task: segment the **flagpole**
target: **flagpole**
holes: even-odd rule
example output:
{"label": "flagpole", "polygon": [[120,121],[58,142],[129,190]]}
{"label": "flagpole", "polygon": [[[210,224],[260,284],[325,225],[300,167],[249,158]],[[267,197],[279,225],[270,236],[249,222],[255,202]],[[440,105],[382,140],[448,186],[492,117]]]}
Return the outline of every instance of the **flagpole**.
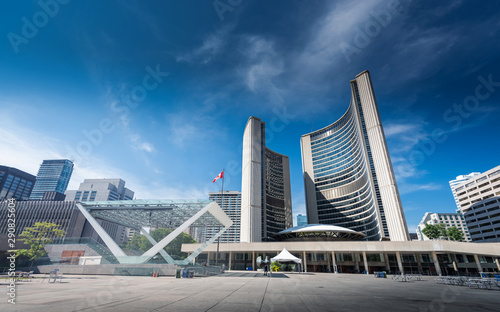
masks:
{"label": "flagpole", "polygon": [[[226,169],[223,169],[222,174],[222,178],[221,176],[222,181],[221,198],[221,209],[223,206],[223,194],[224,176],[224,170]],[[218,265],[219,252],[220,236],[218,238],[217,244],[216,261],[216,265]],[[220,230],[220,225],[219,227],[219,232]]]}

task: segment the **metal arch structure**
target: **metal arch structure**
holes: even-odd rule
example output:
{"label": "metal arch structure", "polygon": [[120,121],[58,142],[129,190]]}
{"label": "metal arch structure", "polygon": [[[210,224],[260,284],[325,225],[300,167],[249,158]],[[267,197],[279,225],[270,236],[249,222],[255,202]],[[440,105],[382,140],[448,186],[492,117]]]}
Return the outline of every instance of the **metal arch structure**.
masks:
{"label": "metal arch structure", "polygon": [[[208,245],[212,243],[234,223],[225,213],[216,202],[197,200],[128,200],[124,201],[78,202],[76,205],[81,212],[116,258],[122,264],[145,263],[159,252],[168,263],[186,265],[193,261]],[[124,252],[102,227],[96,219],[100,219],[137,229],[146,234],[145,227],[155,227],[176,228],[167,236],[157,243],[149,234],[145,236],[154,245],[140,256],[127,256]],[[184,260],[174,260],[163,248],[190,226],[217,226],[221,229],[209,240]]]}

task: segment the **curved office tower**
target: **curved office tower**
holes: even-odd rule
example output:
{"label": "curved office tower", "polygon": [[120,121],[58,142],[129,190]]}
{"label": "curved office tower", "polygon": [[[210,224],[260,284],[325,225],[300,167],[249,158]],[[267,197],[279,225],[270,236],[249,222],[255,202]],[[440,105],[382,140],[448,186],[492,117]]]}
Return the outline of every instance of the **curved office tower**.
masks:
{"label": "curved office tower", "polygon": [[258,118],[251,116],[248,121],[244,132],[243,141],[242,176],[241,213],[241,219],[240,242],[259,242],[268,240],[278,233],[292,226],[292,213],[289,164],[288,156],[276,153],[265,146],[265,123]]}
{"label": "curved office tower", "polygon": [[366,240],[389,239],[393,241],[407,241],[409,237],[399,194],[373,90],[369,71],[363,71],[351,83],[352,98],[347,112],[336,122],[322,129],[302,136],[301,143],[308,223],[330,224],[348,228],[366,234]]}

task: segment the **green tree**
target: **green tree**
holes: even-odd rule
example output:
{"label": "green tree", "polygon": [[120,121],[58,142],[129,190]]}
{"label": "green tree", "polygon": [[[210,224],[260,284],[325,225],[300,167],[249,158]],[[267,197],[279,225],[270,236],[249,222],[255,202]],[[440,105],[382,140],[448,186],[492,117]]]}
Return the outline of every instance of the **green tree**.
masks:
{"label": "green tree", "polygon": [[[182,244],[193,243],[197,242],[188,234],[182,232],[180,235],[179,235],[164,248],[165,251],[172,256],[176,256],[184,259],[188,256],[186,253],[182,253],[181,250]],[[139,249],[145,252],[153,246],[145,236],[140,234],[135,234],[132,238],[127,244],[127,248],[132,249]],[[151,237],[157,242],[161,241],[165,237],[170,234],[174,230],[163,228],[159,228],[150,232]]]}
{"label": "green tree", "polygon": [[464,235],[463,231],[462,231],[455,226],[448,228],[446,233],[449,240],[456,241],[463,241],[464,239]]}
{"label": "green tree", "polygon": [[271,266],[271,271],[272,271],[276,272],[281,271],[281,263],[280,263],[277,261],[276,261],[272,263]]}
{"label": "green tree", "polygon": [[436,239],[443,238],[447,237],[446,225],[441,223],[435,225],[431,224],[427,224],[425,228],[421,232],[430,239]]}
{"label": "green tree", "polygon": [[47,254],[44,248],[46,245],[51,243],[53,238],[61,237],[65,235],[65,231],[59,228],[61,226],[55,223],[41,222],[36,222],[33,227],[26,227],[20,235],[21,239],[18,239],[31,247],[28,249],[21,249],[17,250],[16,257],[20,256],[24,256],[28,258],[32,261],[31,266],[33,265],[34,261]]}

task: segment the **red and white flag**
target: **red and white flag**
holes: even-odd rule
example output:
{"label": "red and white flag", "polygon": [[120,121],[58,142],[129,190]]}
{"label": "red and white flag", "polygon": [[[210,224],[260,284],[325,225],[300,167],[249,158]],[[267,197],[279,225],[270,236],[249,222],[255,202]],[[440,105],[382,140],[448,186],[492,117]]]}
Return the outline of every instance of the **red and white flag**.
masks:
{"label": "red and white flag", "polygon": [[220,172],[222,173],[219,173],[213,181],[214,184],[219,178],[223,178],[223,175],[224,171]]}

